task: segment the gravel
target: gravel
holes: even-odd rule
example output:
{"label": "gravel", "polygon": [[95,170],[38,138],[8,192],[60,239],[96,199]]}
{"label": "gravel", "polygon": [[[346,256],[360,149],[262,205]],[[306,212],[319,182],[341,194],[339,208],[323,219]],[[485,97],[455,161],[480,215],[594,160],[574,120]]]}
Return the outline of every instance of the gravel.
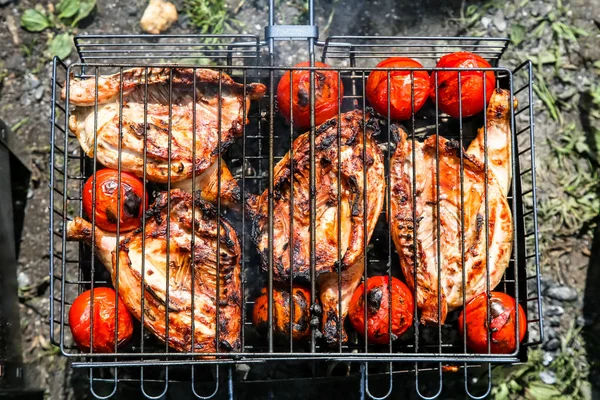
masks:
{"label": "gravel", "polygon": [[493,22],[494,26],[499,30],[497,31],[503,32],[505,31],[507,27],[507,23],[506,19],[502,10],[498,10],[493,19]]}
{"label": "gravel", "polygon": [[551,353],[547,352],[546,351],[543,355],[543,357],[542,362],[543,366],[547,366],[551,364],[554,359],[554,357]]}
{"label": "gravel", "polygon": [[578,297],[577,291],[574,288],[566,286],[556,286],[548,289],[545,294],[550,298],[561,301],[565,301],[569,302],[576,301]]}
{"label": "gravel", "polygon": [[541,380],[546,384],[550,385],[554,385],[555,384],[557,379],[555,373],[551,371],[541,371],[539,375]]}
{"label": "gravel", "polygon": [[549,305],[545,310],[546,317],[547,316],[549,317],[554,316],[560,316],[564,314],[564,310],[563,307],[556,305]]}
{"label": "gravel", "polygon": [[549,351],[553,351],[557,350],[560,346],[561,343],[559,339],[555,337],[547,341],[544,345],[544,349]]}

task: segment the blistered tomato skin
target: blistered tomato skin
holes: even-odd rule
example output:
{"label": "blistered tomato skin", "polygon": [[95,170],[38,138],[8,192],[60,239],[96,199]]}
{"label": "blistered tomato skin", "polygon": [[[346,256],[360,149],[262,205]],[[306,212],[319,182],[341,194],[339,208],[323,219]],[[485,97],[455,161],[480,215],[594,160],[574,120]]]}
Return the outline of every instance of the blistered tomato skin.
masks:
{"label": "blistered tomato skin", "polygon": [[[373,108],[380,114],[384,116],[388,116],[388,85],[390,90],[389,101],[389,118],[397,120],[406,120],[411,118],[413,109],[411,106],[411,95],[414,102],[414,113],[418,112],[424,105],[429,95],[430,80],[429,75],[426,71],[412,71],[412,84],[411,81],[411,71],[389,71],[389,85],[388,83],[388,71],[372,71],[367,80],[366,89],[366,95],[367,99]],[[393,57],[380,62],[376,68],[424,68],[420,63],[412,59],[405,57]]]}
{"label": "blistered tomato skin", "polygon": [[[299,129],[306,129],[310,128],[310,71],[306,70],[285,72],[278,85],[277,90],[277,97],[280,112],[289,123],[293,118],[293,125]],[[314,75],[315,83],[315,124],[319,125],[331,118],[338,116],[339,103],[343,97],[344,89],[340,79],[338,88],[338,73],[335,71],[321,70],[316,70]],[[310,62],[301,62],[294,67],[310,67]],[[328,69],[329,65],[319,62],[315,62],[315,67],[324,67]],[[290,85],[293,85],[292,90],[293,94],[290,100]]]}
{"label": "blistered tomato skin", "polygon": [[[484,80],[485,88],[486,105],[489,101],[496,84],[495,72],[491,71],[467,71],[460,71],[460,93],[462,100],[462,117],[468,117],[480,113],[484,108]],[[431,73],[430,84],[430,97],[435,104],[436,98],[436,72],[437,74],[437,97],[440,110],[457,119],[461,114],[461,104],[459,100],[459,71],[439,71]],[[459,52],[442,56],[435,68],[491,68],[490,64],[480,56],[466,52]]]}
{"label": "blistered tomato skin", "polygon": [[[299,341],[310,336],[310,291],[304,287],[298,286],[294,286],[291,297],[288,290],[276,288],[273,289],[273,331],[278,337],[289,338],[290,324],[290,310],[292,313],[292,330],[293,340]],[[268,310],[269,298],[267,294],[267,288],[263,288],[259,296],[255,301],[253,311],[253,324],[260,330],[264,331],[268,326]],[[290,308],[290,300],[293,302]]]}
{"label": "blistered tomato skin", "polygon": [[[94,289],[93,301],[93,312],[91,307],[91,289],[78,296],[73,303],[69,312],[69,325],[75,342],[82,351],[90,351],[90,331],[93,322],[93,351],[101,353],[112,353],[115,349],[115,336],[117,316],[117,293],[111,288],[100,287]],[[123,300],[119,298],[118,307],[118,322],[117,347],[123,344],[131,338],[133,331],[133,318],[125,306]]]}
{"label": "blistered tomato skin", "polygon": [[[385,344],[389,342],[389,301],[388,276],[375,276],[367,279],[367,295],[365,301],[364,290],[364,284],[359,285],[352,297],[349,309],[349,316],[351,324],[360,334],[364,334],[365,325],[364,320],[364,309],[366,300],[367,314],[367,334],[369,343],[380,344]],[[408,287],[397,278],[392,277],[391,286],[392,297],[391,308],[392,325],[391,329],[394,339],[402,335],[413,323],[414,302],[412,294]]]}
{"label": "blistered tomato skin", "polygon": [[[95,221],[96,225],[103,230],[110,232],[116,232],[117,228],[118,196],[119,181],[118,180],[118,171],[110,169],[103,169],[96,172],[96,206],[93,208],[93,196],[94,176],[90,177],[85,183],[83,193],[83,208],[85,213],[92,222],[93,218],[92,213],[95,213]],[[146,201],[143,208],[142,203],[144,188],[143,183],[135,176],[126,172],[121,172],[121,190],[120,223],[119,228],[121,232],[133,230],[139,227],[141,223],[140,219],[144,211],[148,206],[148,200],[146,195]]]}
{"label": "blistered tomato skin", "polygon": [[[506,354],[513,353],[516,349],[516,300],[509,295],[499,292],[492,292],[490,300],[490,318],[489,329],[491,337],[490,351],[494,354]],[[486,293],[482,293],[471,300],[460,315],[458,322],[461,338],[463,334],[464,316],[466,312],[467,339],[467,346],[470,351],[477,353],[488,353],[488,334]],[[523,309],[519,304],[519,342],[523,341],[527,326],[526,316]]]}

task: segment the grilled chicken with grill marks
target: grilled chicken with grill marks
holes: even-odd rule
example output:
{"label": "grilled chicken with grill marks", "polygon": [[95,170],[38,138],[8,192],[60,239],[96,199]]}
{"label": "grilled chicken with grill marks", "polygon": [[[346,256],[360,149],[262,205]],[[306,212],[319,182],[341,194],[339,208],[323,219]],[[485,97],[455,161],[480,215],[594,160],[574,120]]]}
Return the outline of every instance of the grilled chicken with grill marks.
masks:
{"label": "grilled chicken with grill marks", "polygon": [[[228,222],[219,217],[219,232],[217,237],[217,213],[213,205],[177,188],[169,192],[161,192],[147,214],[145,230],[139,229],[120,237],[118,248],[115,236],[95,228],[94,232],[97,255],[111,274],[113,283],[130,312],[139,319],[144,315],[144,326],[161,340],[177,351],[205,353],[211,352],[221,351],[238,351],[240,347],[242,295],[241,291],[240,262],[241,251],[236,233]],[[84,219],[77,217],[67,225],[67,239],[92,243],[92,225]],[[217,242],[220,242],[218,273],[217,268]],[[144,310],[142,310],[142,284],[144,288]],[[167,330],[166,308],[168,308],[168,339]],[[194,208],[194,223],[192,227],[192,212]],[[166,210],[170,201],[170,213]],[[192,332],[194,336],[192,349]]]}
{"label": "grilled chicken with grill marks", "polygon": [[[368,115],[363,116],[359,110],[342,114],[340,122],[335,117],[316,128],[315,139],[316,216],[315,221],[315,271],[322,309],[322,330],[328,344],[336,344],[340,339],[338,332],[348,311],[349,302],[364,273],[364,244],[369,241],[383,206],[385,182],[383,156],[372,136],[378,129],[377,122]],[[273,213],[273,278],[278,281],[286,281],[291,278],[308,281],[311,275],[310,206],[310,148],[309,133],[305,133],[294,141],[291,151],[274,168]],[[270,242],[269,237],[269,194],[267,190],[257,199],[254,236],[260,255],[263,268],[268,271]],[[338,271],[341,271],[341,314],[338,296]],[[342,329],[342,341],[347,338]]]}
{"label": "grilled chicken with grill marks", "polygon": [[[123,71],[113,75],[86,79],[70,78],[68,105],[76,106],[69,119],[69,128],[77,137],[85,153],[108,167],[117,169],[120,161],[122,170],[130,172],[154,182],[165,183],[170,179],[174,187],[180,186],[191,190],[192,169],[195,169],[196,187],[201,188],[206,199],[213,201],[217,196],[218,160],[219,148],[222,152],[243,132],[244,115],[249,109],[250,100],[257,100],[263,97],[267,87],[259,83],[253,83],[245,86],[237,83],[225,73],[206,69],[195,69],[196,93],[194,130],[194,70],[182,68],[136,68]],[[242,202],[240,190],[225,164],[221,162],[221,197],[226,205],[234,207]],[[67,99],[66,85],[62,92],[62,98]],[[146,160],[144,164],[144,147],[146,143]],[[119,144],[119,131],[123,137]],[[195,136],[195,160],[194,155],[194,132]]]}
{"label": "grilled chicken with grill marks", "polygon": [[[487,190],[486,183],[484,136],[485,131],[482,127],[463,158],[463,186],[461,191],[460,143],[437,136],[429,136],[423,143],[409,139],[405,132],[400,131],[400,140],[391,161],[391,214],[389,221],[392,235],[407,283],[413,288],[417,286],[417,301],[421,314],[421,323],[444,323],[447,312],[463,306],[463,295],[466,302],[487,289],[492,290],[500,281],[509,263],[513,238],[513,223],[507,196],[511,180],[511,155],[509,91],[496,89],[491,98],[487,112]],[[463,291],[463,272],[466,279]],[[487,288],[488,270],[490,287]],[[436,151],[440,152],[436,163]],[[490,249],[486,253],[486,243]]]}

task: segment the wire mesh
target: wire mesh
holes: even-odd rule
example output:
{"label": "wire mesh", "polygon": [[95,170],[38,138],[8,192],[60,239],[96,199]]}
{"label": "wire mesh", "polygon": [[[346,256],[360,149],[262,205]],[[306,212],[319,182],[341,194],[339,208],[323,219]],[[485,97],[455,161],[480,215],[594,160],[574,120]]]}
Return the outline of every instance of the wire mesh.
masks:
{"label": "wire mesh", "polygon": [[[255,366],[267,361],[294,362],[320,361],[354,363],[346,372],[361,376],[361,394],[377,398],[382,395],[369,390],[369,376],[389,375],[387,398],[393,389],[393,376],[408,365],[415,376],[416,391],[423,398],[438,397],[442,389],[442,372],[460,365],[465,371],[465,391],[476,399],[469,386],[468,372],[474,364],[518,362],[526,359],[526,347],[543,341],[537,232],[532,81],[531,63],[525,63],[513,71],[496,65],[507,44],[506,40],[459,38],[381,38],[333,37],[320,44],[323,61],[344,64],[331,68],[258,66],[259,42],[253,38],[226,38],[229,50],[217,53],[216,47],[173,47],[171,54],[162,52],[162,39],[139,51],[133,51],[147,36],[78,37],[77,46],[82,62],[66,66],[58,59],[54,59],[52,100],[50,205],[51,339],[77,367],[90,368],[90,384],[113,384],[99,399],[115,393],[118,381],[139,380],[145,397],[158,398],[174,380],[191,381],[193,394],[202,399],[231,389],[235,364]],[[348,112],[357,111],[359,128],[352,140],[360,141],[357,152],[359,162],[356,207],[364,212],[359,224],[364,232],[360,239],[361,287],[367,293],[366,281],[372,276],[386,275],[388,292],[394,277],[404,279],[389,225],[393,182],[391,170],[400,127],[406,132],[411,148],[434,134],[458,142],[460,206],[459,240],[462,266],[465,262],[465,150],[483,125],[483,148],[488,149],[487,115],[452,118],[440,111],[438,102],[430,102],[415,112],[415,74],[423,70],[433,76],[436,97],[439,72],[430,62],[455,49],[483,54],[495,67],[475,71],[495,75],[498,86],[520,101],[517,110],[509,101],[512,181],[508,197],[514,232],[510,263],[496,289],[509,294],[527,311],[527,338],[512,354],[492,354],[488,329],[487,352],[479,355],[468,350],[466,317],[462,336],[457,333],[459,311],[450,312],[445,324],[420,325],[422,312],[415,301],[413,326],[396,341],[389,323],[386,344],[371,343],[367,330],[356,332],[342,322],[343,308],[343,231],[339,216],[344,213],[342,149],[350,148],[341,129]],[[223,245],[222,230],[239,242],[240,299],[238,344],[222,343],[224,301],[214,303],[214,346],[208,350],[197,346],[197,283],[203,276],[188,270],[191,283],[189,345],[184,349],[173,350],[169,326],[178,308],[170,305],[172,285],[165,285],[164,306],[165,330],[161,340],[149,332],[145,319],[155,316],[142,311],[132,337],[124,347],[115,345],[113,354],[79,349],[70,334],[68,313],[75,298],[85,290],[112,285],[119,293],[120,277],[124,267],[116,256],[111,274],[106,269],[96,247],[96,211],[91,214],[91,246],[67,240],[67,225],[77,217],[90,219],[83,211],[83,185],[107,160],[99,161],[99,131],[104,129],[104,100],[99,100],[103,76],[116,73],[116,161],[118,194],[123,184],[120,172],[132,169],[122,159],[131,123],[127,109],[133,103],[126,76],[133,67],[139,72],[137,89],[141,98],[141,155],[142,203],[157,201],[157,192],[166,190],[165,246],[169,250],[180,227],[169,216],[173,207],[172,190],[184,165],[173,165],[174,154],[182,150],[174,133],[181,104],[189,100],[192,132],[187,151],[191,148],[190,186],[197,189],[205,170],[197,168],[197,145],[207,139],[195,133],[203,122],[196,108],[211,104],[215,145],[210,157],[216,170],[214,205],[191,203],[191,233],[199,230],[198,214],[214,223],[217,239],[214,243],[215,275],[220,276]],[[333,320],[334,346],[326,345],[323,323],[322,282],[317,270],[320,245],[317,194],[324,184],[316,172],[323,162],[322,138],[327,129],[317,127],[315,78],[325,71],[331,71],[337,79],[338,102],[331,144],[336,172],[332,176],[332,209],[336,210],[335,235],[335,307],[327,309],[337,315]],[[390,118],[391,100],[387,99],[387,116],[376,116],[365,97],[368,76],[374,69],[385,73],[390,94],[391,73],[407,72],[411,83],[410,119],[400,124]],[[300,115],[282,116],[276,88],[283,75],[290,74],[289,97],[293,98],[294,79],[300,71],[309,74],[307,147],[304,165],[296,157],[303,151],[297,144],[304,131],[293,128]],[[290,232],[286,247],[296,249],[300,241],[309,239],[308,279],[296,280],[293,273],[281,282],[273,270],[282,262],[273,255],[279,239],[274,227],[286,219]],[[166,78],[158,84],[167,92],[162,98],[167,124],[162,131],[166,138],[166,179],[159,179],[148,171],[157,156],[149,143],[152,114],[157,101],[151,94],[155,69],[160,69]],[[282,340],[276,329],[280,304],[276,292],[284,287],[291,293],[304,285],[309,292],[309,337],[303,341],[293,339],[295,304],[289,297],[286,306],[288,336]],[[91,107],[92,157],[87,156],[76,134],[69,129],[75,105],[70,96],[72,81],[93,82]],[[226,75],[242,86],[241,99],[248,98],[252,81],[266,85],[266,96],[241,107],[240,126],[236,128],[223,118],[229,85]],[[371,229],[365,215],[376,200],[367,195],[378,186],[366,176],[371,167],[365,160],[380,153],[385,183],[380,212]],[[266,201],[266,257],[262,257],[256,246],[256,213],[239,211],[256,199],[250,194],[262,194]],[[183,70],[178,61],[185,54],[214,59],[217,79],[208,84],[198,78],[203,70],[195,63],[186,82],[179,78]],[[145,256],[152,235],[142,234],[139,300],[141,310],[148,307],[148,268],[156,268]],[[482,216],[485,240],[486,288],[490,288],[489,252],[488,151],[483,153],[485,211]],[[424,61],[422,68],[375,68],[376,63],[386,57],[402,54]],[[292,178],[289,182],[288,214],[274,214],[279,202],[282,168],[292,177],[308,173],[305,182]],[[266,288],[267,306],[266,332],[258,330],[252,320],[253,308],[262,288]],[[308,233],[304,239],[291,234],[307,192]],[[440,142],[436,140],[434,154],[436,209],[440,214]],[[311,372],[292,368],[290,378],[331,376],[330,372],[313,365]],[[439,387],[422,388],[418,377],[425,372],[439,376]],[[165,282],[175,272],[171,252],[165,251]],[[223,177],[227,167],[238,188],[238,196],[228,197],[229,180]],[[441,317],[442,280],[437,278],[437,319]],[[157,215],[148,212],[140,219],[143,233]],[[122,245],[121,221],[117,217],[114,249]],[[222,281],[216,278],[212,298],[222,299]],[[437,240],[437,277],[442,276],[441,261],[444,255]],[[462,304],[466,304],[466,271],[462,269]],[[189,235],[189,247],[194,253],[201,236]],[[94,343],[94,312],[90,315],[89,343]],[[419,162],[413,149],[411,176],[415,177]],[[459,84],[473,69],[457,69]],[[412,224],[417,226],[416,199],[413,195]],[[392,319],[392,296],[387,297],[388,320]],[[215,386],[202,384],[204,392],[196,391],[196,383],[207,380]],[[289,265],[294,272],[295,254],[289,250]],[[233,139],[223,137],[233,128],[238,129]],[[378,150],[366,148],[372,136]],[[412,194],[418,190],[416,178],[411,180]],[[490,391],[491,365],[487,364],[488,387]],[[97,208],[95,184],[91,201]],[[363,319],[370,317],[364,301]],[[515,338],[520,335],[517,312]],[[411,239],[416,249],[418,237],[416,233]],[[165,38],[165,44],[182,38]],[[439,218],[434,232],[441,232]],[[418,283],[412,288],[416,299]],[[485,303],[489,319],[489,299]],[[122,211],[118,200],[117,215]],[[415,267],[413,281],[418,281]]]}

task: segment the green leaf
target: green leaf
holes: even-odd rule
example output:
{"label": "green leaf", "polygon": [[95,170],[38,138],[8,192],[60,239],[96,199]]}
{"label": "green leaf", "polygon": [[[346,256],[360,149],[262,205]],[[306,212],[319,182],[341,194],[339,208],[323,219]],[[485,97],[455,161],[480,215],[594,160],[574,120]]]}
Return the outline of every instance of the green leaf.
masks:
{"label": "green leaf", "polygon": [[510,393],[508,387],[506,383],[502,383],[495,389],[494,394],[494,399],[497,400],[508,400],[509,398]]}
{"label": "green leaf", "polygon": [[88,16],[96,6],[96,0],[81,0],[80,2],[79,11],[76,18],[72,22],[71,26],[74,27],[82,20]]}
{"label": "green leaf", "polygon": [[512,25],[510,36],[511,42],[512,40],[513,45],[517,46],[521,43],[522,43],[525,37],[526,33],[525,27],[519,24],[514,24],[516,25]]}
{"label": "green leaf", "polygon": [[557,396],[561,396],[561,391],[556,388],[556,387],[538,382],[531,382],[529,386],[526,391],[528,396],[527,398],[539,400],[549,400],[553,399]]}
{"label": "green leaf", "polygon": [[34,9],[26,9],[21,18],[21,27],[28,31],[35,32],[40,32],[52,26],[52,24],[48,18],[42,13]]}
{"label": "green leaf", "polygon": [[68,19],[74,17],[78,12],[80,8],[80,0],[61,0],[57,7],[57,12],[59,13],[58,18],[61,19]]}
{"label": "green leaf", "polygon": [[73,46],[73,36],[69,33],[65,32],[54,37],[51,41],[48,48],[48,52],[50,56],[57,56],[62,59],[66,59],[70,54],[72,50]]}

